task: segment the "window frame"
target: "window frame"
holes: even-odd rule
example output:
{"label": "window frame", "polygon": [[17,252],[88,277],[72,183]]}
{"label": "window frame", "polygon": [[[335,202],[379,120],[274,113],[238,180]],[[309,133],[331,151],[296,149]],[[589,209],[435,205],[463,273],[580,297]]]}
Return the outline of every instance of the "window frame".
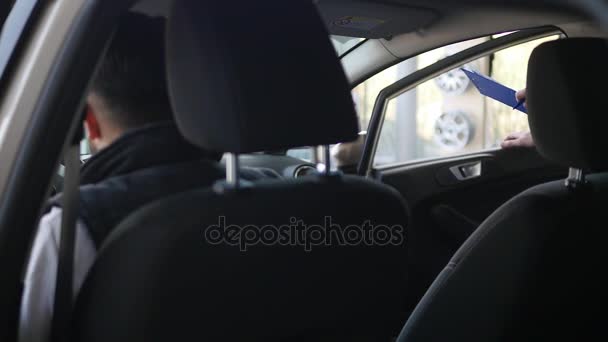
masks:
{"label": "window frame", "polygon": [[[385,166],[374,167],[373,162],[378,146],[388,104],[391,100],[427,81],[431,80],[440,75],[456,67],[508,48],[553,35],[566,35],[561,29],[553,26],[547,26],[522,30],[484,42],[480,44],[456,53],[426,67],[416,71],[402,78],[382,89],[376,98],[368,126],[366,139],[358,169],[358,175],[372,177],[375,170],[383,170]],[[420,161],[413,160],[386,165],[386,167],[402,166],[415,163]],[[428,158],[424,161],[452,158],[455,156]],[[485,150],[473,152],[477,154]]]}

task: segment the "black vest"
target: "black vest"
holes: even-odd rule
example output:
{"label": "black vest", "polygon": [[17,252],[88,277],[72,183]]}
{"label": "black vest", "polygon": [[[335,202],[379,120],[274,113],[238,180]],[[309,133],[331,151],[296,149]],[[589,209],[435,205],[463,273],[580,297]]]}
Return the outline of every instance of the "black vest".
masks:
{"label": "black vest", "polygon": [[[225,177],[225,171],[218,163],[220,155],[204,151],[192,145],[183,139],[173,123],[159,123],[130,131],[115,142],[92,157],[82,166],[80,192],[79,217],[87,227],[97,248],[99,248],[106,237],[120,222],[137,209],[156,200],[191,189],[211,186],[214,182]],[[61,193],[51,199],[47,208],[62,207]]]}

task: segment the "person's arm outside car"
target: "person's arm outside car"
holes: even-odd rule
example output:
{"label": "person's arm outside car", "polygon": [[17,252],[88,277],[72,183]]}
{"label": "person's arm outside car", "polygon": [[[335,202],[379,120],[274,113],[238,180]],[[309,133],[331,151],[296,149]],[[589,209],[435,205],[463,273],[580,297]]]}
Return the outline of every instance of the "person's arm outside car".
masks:
{"label": "person's arm outside car", "polygon": [[[515,132],[510,134],[505,138],[501,144],[501,148],[505,149],[514,148],[530,148],[535,146],[531,133],[529,132]],[[516,92],[515,96],[517,101],[524,101],[523,106],[525,106],[526,92],[525,88]]]}

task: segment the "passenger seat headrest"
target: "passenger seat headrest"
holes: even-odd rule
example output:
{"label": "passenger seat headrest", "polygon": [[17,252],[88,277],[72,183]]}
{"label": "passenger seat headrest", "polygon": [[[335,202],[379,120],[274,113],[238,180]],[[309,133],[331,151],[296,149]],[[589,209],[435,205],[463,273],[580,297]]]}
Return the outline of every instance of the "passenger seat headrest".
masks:
{"label": "passenger seat headrest", "polygon": [[531,55],[528,66],[526,104],[528,110],[530,129],[538,151],[547,158],[568,167],[598,171],[608,169],[608,139],[604,136],[608,127],[607,87],[603,82],[608,79],[608,41],[600,38],[574,38],[553,41],[544,43],[536,48]]}
{"label": "passenger seat headrest", "polygon": [[243,153],[330,144],[357,139],[358,123],[348,83],[323,23],[312,0],[227,0],[223,1],[173,1],[167,29],[168,78],[170,95],[177,123],[183,135],[191,142],[206,149],[220,152]]}

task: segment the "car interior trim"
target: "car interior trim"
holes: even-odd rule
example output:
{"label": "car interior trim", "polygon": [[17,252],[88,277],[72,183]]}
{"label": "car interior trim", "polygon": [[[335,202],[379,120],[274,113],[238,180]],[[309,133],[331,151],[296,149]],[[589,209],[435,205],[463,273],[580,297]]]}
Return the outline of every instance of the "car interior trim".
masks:
{"label": "car interior trim", "polygon": [[[45,197],[51,189],[51,180],[61,153],[70,135],[79,124],[77,118],[78,109],[83,105],[83,96],[90,78],[98,61],[98,57],[111,33],[111,26],[120,13],[130,5],[131,1],[109,2],[94,0],[84,0],[76,1],[59,0],[47,3],[33,32],[33,37],[28,40],[26,50],[15,71],[16,78],[12,79],[0,107],[3,114],[0,131],[0,159],[11,167],[0,171],[0,192],[2,196],[0,204],[0,266],[3,270],[3,282],[0,286],[0,320],[11,323],[17,315],[20,299],[22,270],[24,263],[14,260],[25,260],[30,239]],[[14,340],[16,325],[6,324],[0,331],[0,340]],[[50,144],[49,141],[64,141],[60,144]]]}

